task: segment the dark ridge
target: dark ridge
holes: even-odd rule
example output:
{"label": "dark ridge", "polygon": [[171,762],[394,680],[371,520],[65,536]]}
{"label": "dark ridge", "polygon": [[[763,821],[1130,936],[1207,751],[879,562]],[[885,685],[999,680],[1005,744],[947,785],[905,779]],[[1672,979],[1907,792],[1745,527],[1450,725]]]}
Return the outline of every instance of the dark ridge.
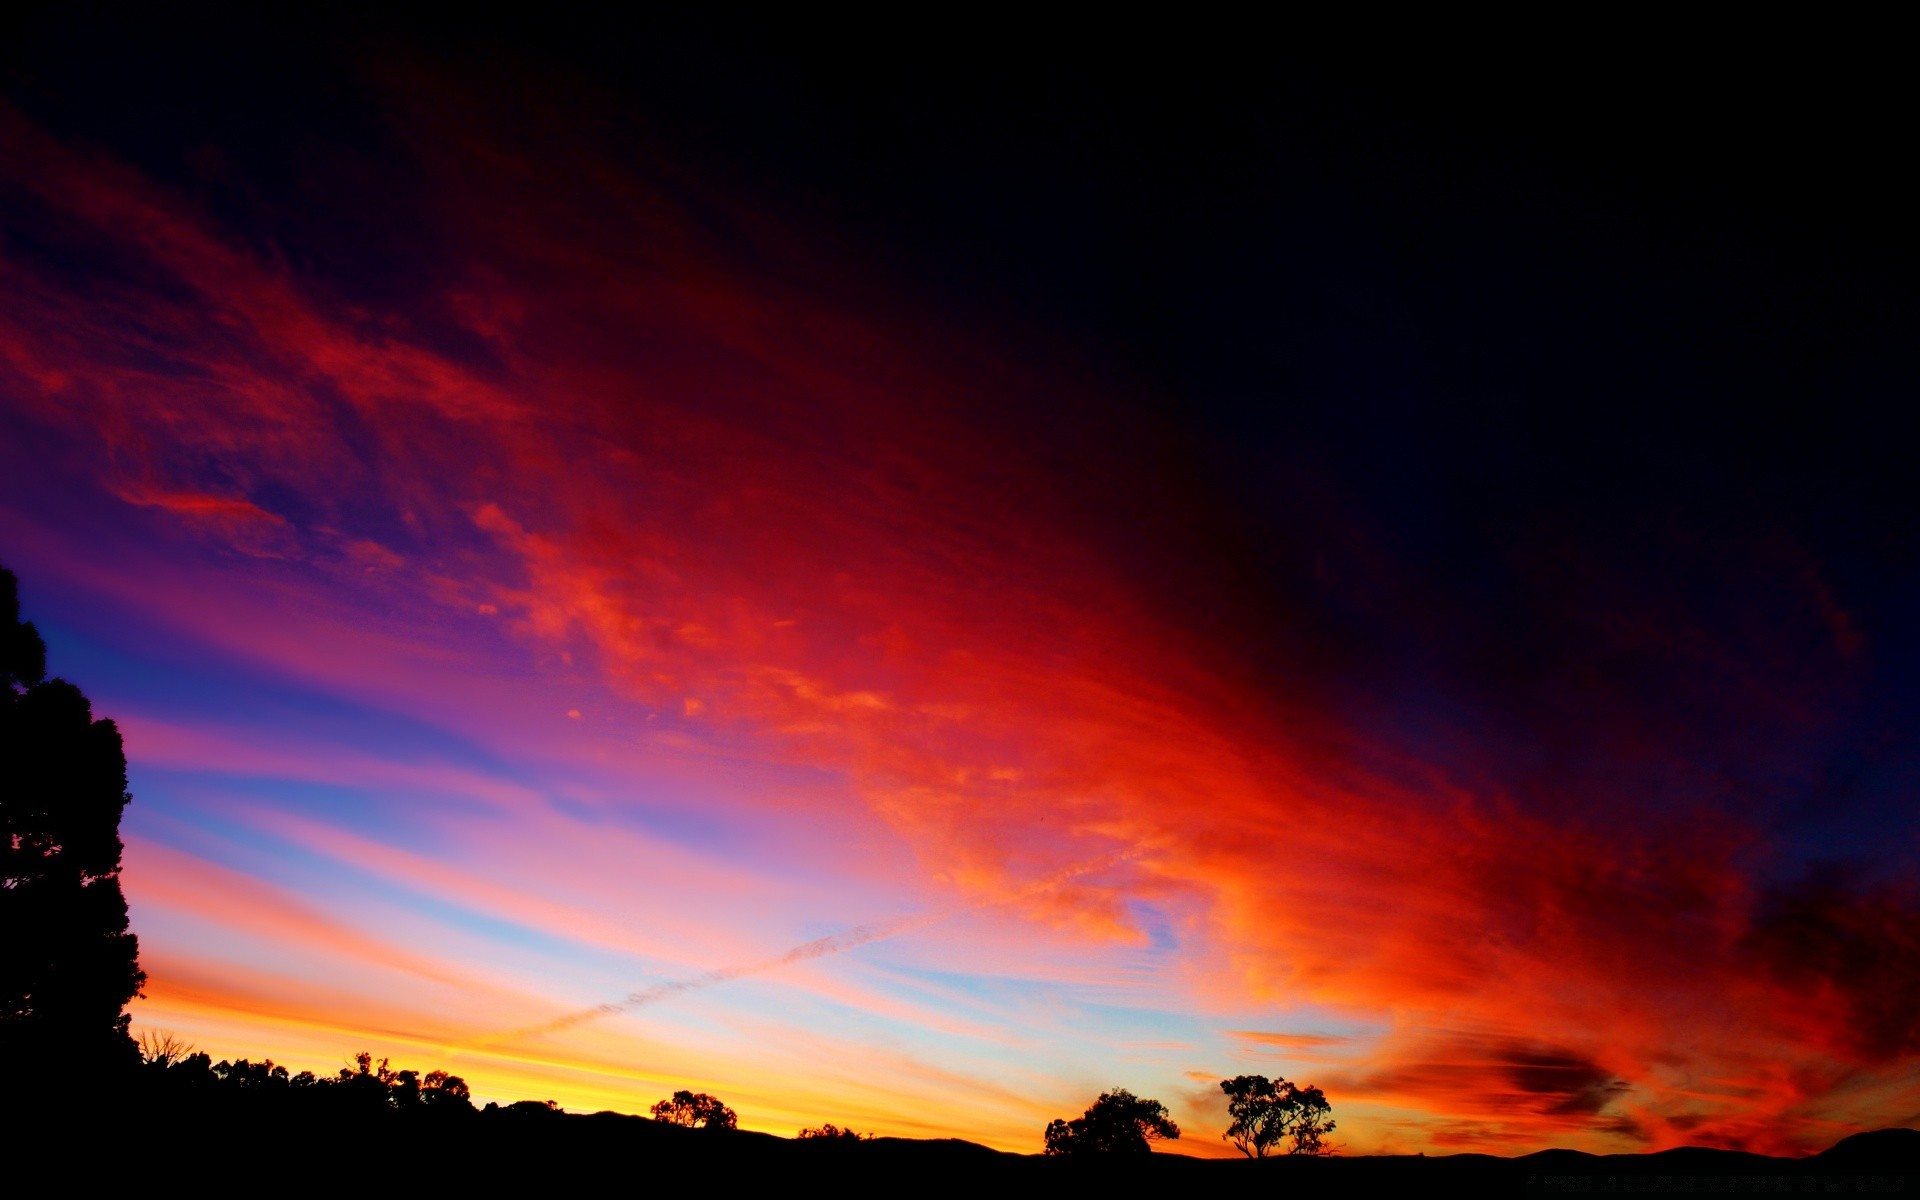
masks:
{"label": "dark ridge", "polygon": [[1920,1172],[1920,1130],[1908,1128],[1888,1128],[1848,1136],[1808,1160],[1829,1169],[1900,1173]]}
{"label": "dark ridge", "polygon": [[73,1104],[38,1107],[9,1119],[9,1183],[51,1182],[71,1165],[65,1152],[37,1155],[32,1148],[88,1145],[90,1177],[101,1189],[149,1181],[155,1146],[171,1157],[205,1157],[242,1177],[262,1180],[318,1164],[373,1180],[429,1169],[436,1186],[538,1189],[547,1195],[577,1190],[601,1179],[632,1178],[656,1187],[814,1186],[989,1191],[995,1196],[1054,1195],[1096,1187],[1292,1186],[1343,1194],[1357,1185],[1375,1194],[1423,1194],[1437,1185],[1478,1195],[1556,1194],[1566,1191],[1901,1192],[1920,1186],[1920,1130],[1890,1129],[1850,1136],[1819,1155],[1791,1159],[1695,1146],[1641,1155],[1594,1155],[1558,1148],[1506,1159],[1484,1154],[1202,1159],[1169,1152],[1079,1160],[1007,1153],[960,1139],[800,1140],[747,1131],[686,1128],[621,1113],[565,1114],[539,1102],[446,1112],[336,1111],[263,1095],[170,1096],[165,1104],[148,1103],[136,1090]]}
{"label": "dark ridge", "polygon": [[1021,1157],[960,1138],[916,1139],[893,1137],[876,1137],[864,1142],[844,1144],[838,1143],[827,1143],[820,1148],[851,1152],[884,1154],[893,1153],[945,1154],[964,1159],[980,1161],[990,1158],[1017,1158]]}

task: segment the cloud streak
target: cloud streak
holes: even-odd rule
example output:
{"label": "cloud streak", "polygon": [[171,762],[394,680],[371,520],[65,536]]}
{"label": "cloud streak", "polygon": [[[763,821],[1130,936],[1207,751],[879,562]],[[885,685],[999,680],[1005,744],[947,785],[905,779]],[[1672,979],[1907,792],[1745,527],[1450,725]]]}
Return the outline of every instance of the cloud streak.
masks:
{"label": "cloud streak", "polygon": [[[520,1041],[570,1029],[594,1020],[638,1009],[686,994],[850,950],[951,919],[978,906],[950,908],[921,916],[859,926],[804,942],[780,954],[761,961],[715,969],[688,978],[659,983],[629,993],[620,1002],[611,1002],[573,1012],[546,1022],[495,1035],[470,1044],[468,1048],[479,1048]],[[1005,902],[1035,897],[1053,890],[1075,877],[1111,868],[1140,856],[1145,849],[1136,847],[1086,863],[1070,866],[1022,888]]]}

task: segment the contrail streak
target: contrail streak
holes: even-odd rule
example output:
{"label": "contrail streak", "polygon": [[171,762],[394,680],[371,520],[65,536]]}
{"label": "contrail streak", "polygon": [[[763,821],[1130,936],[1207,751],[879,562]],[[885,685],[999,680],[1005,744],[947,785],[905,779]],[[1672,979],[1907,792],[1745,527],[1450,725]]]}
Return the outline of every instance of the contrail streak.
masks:
{"label": "contrail streak", "polygon": [[795,963],[842,952],[907,931],[932,925],[963,913],[1023,899],[1049,891],[1077,877],[1114,866],[1140,856],[1147,847],[1139,846],[1070,866],[1026,886],[1011,895],[983,903],[953,906],[918,917],[877,924],[866,924],[801,944],[775,957],[753,963],[720,968],[687,978],[653,985],[627,994],[622,1001],[583,1009],[549,1021],[512,1030],[449,1048],[449,1056],[468,1050],[481,1049],[504,1042],[560,1031],[608,1016],[647,1006],[687,992],[700,990]]}

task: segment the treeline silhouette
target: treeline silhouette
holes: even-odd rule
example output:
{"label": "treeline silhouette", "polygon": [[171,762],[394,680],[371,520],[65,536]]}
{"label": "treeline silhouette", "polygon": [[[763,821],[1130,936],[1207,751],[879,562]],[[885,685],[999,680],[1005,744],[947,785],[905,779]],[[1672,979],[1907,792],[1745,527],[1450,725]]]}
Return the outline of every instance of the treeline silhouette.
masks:
{"label": "treeline silhouette", "polygon": [[[292,1105],[310,1111],[417,1113],[433,1117],[469,1116],[476,1111],[466,1081],[443,1070],[392,1069],[389,1059],[362,1052],[331,1076],[303,1070],[295,1074],[270,1059],[217,1061],[166,1034],[147,1033],[139,1040],[140,1066],[133,1082],[147,1098],[164,1102],[190,1101],[196,1098],[237,1097],[247,1103]],[[545,1111],[558,1110],[552,1102],[530,1102]]]}
{"label": "treeline silhouette", "polygon": [[[1308,1154],[1209,1160],[1141,1151],[1130,1139],[1151,1129],[1170,1142],[1178,1131],[1158,1103],[1115,1089],[1103,1094],[1077,1122],[1060,1122],[1075,1138],[1114,1139],[1123,1144],[1100,1153],[1086,1146],[1043,1154],[1013,1155],[963,1141],[871,1137],[828,1123],[789,1139],[740,1129],[732,1108],[707,1093],[677,1092],[654,1105],[649,1116],[565,1113],[550,1099],[476,1105],[463,1080],[442,1070],[407,1070],[363,1052],[332,1073],[294,1072],[269,1060],[217,1060],[167,1039],[148,1038],[138,1067],[117,1079],[96,1079],[90,1100],[16,1115],[5,1128],[11,1179],[113,1182],[99,1173],[102,1162],[136,1182],[163,1168],[148,1148],[163,1147],[168,1158],[197,1153],[226,1178],[261,1179],[298,1169],[317,1190],[364,1189],[423,1170],[436,1188],[579,1190],[632,1176],[652,1187],[853,1187],[1050,1196],[1089,1189],[1288,1187],[1311,1193],[1511,1195],[1556,1191],[1673,1191],[1679,1178],[1705,1179],[1702,1189],[1732,1194],[1755,1191],[1888,1192],[1909,1188],[1920,1153],[1920,1132],[1892,1129],[1846,1139],[1821,1156],[1799,1161],[1701,1149],[1606,1157],[1551,1150],[1508,1160],[1484,1155],[1341,1157]],[[67,1149],[39,1158],[19,1147],[73,1146],[78,1136],[94,1149],[83,1164]],[[1245,1109],[1255,1131],[1261,1109]]]}
{"label": "treeline silhouette", "polygon": [[[202,1102],[239,1103],[259,1110],[278,1109],[281,1117],[386,1115],[389,1119],[466,1120],[478,1116],[549,1117],[566,1115],[555,1100],[525,1100],[476,1106],[466,1080],[443,1070],[395,1069],[388,1058],[362,1051],[331,1075],[304,1070],[295,1073],[269,1059],[217,1060],[169,1034],[148,1030],[138,1041],[140,1066],[128,1083],[147,1102],[168,1105]],[[654,1122],[685,1129],[730,1134],[738,1132],[738,1114],[715,1096],[682,1090],[654,1104],[649,1111]],[[871,1141],[873,1135],[828,1123],[799,1130],[795,1139],[817,1144]]]}

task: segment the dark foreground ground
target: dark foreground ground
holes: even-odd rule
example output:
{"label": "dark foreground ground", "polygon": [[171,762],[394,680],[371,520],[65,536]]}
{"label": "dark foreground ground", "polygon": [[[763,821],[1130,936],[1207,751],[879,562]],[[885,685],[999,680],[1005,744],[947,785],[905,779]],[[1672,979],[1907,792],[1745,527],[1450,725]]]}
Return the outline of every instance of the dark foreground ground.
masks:
{"label": "dark foreground ground", "polygon": [[749,1132],[717,1133],[676,1128],[628,1115],[498,1111],[454,1114],[309,1113],[227,1097],[216,1103],[171,1103],[152,1110],[118,1105],[39,1106],[12,1113],[0,1142],[0,1195],[140,1194],[181,1184],[222,1194],[569,1195],[610,1189],[631,1197],[685,1190],[728,1196],[749,1188],[784,1193],[1022,1196],[1136,1195],[1381,1196],[1642,1194],[1653,1195],[1920,1195],[1920,1130],[1891,1129],[1849,1137],[1819,1155],[1797,1160],[1691,1147],[1644,1155],[1597,1156],[1555,1149],[1510,1159],[1481,1155],[1208,1161],[1167,1152],[1119,1162],[1082,1162],[1002,1153],[965,1141],[881,1139],[857,1143],[809,1143]]}

